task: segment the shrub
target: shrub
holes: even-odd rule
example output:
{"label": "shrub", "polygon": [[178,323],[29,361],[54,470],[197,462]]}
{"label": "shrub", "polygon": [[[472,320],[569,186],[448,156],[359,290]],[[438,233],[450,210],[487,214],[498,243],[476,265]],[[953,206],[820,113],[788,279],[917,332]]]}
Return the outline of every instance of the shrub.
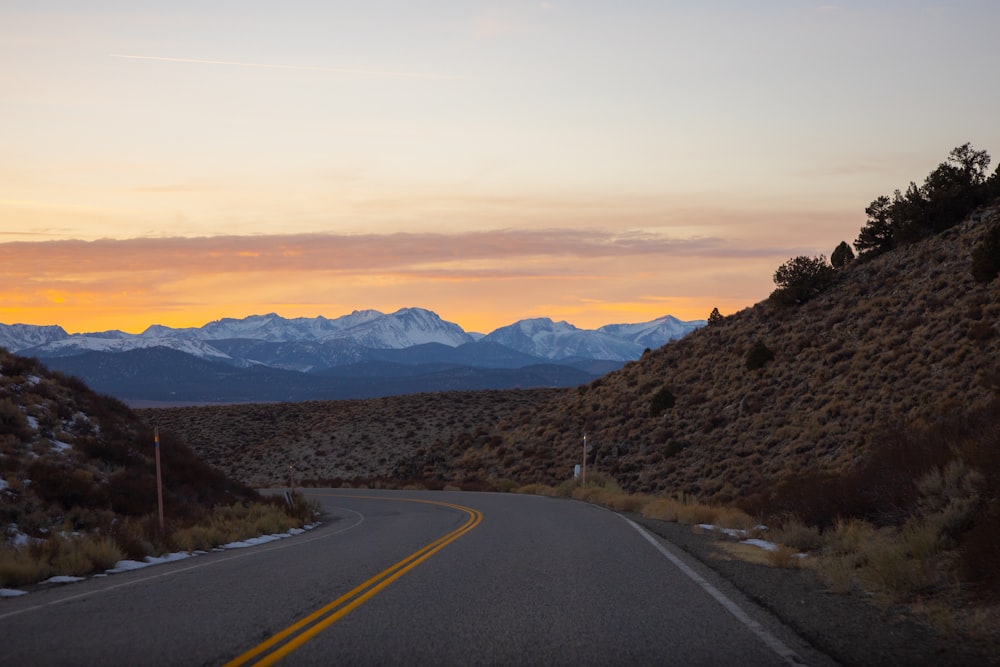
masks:
{"label": "shrub", "polygon": [[818,527],[807,525],[797,519],[788,519],[771,535],[774,541],[787,545],[803,552],[816,551],[822,546],[822,538]]}
{"label": "shrub", "polygon": [[972,252],[972,263],[971,270],[973,279],[977,282],[984,283],[992,281],[1000,272],[1000,223],[991,228],[982,242]]}
{"label": "shrub", "polygon": [[651,501],[648,496],[640,494],[613,494],[608,497],[607,502],[607,506],[613,510],[629,512],[641,512],[646,505]]}
{"label": "shrub", "polygon": [[821,255],[817,257],[798,256],[789,260],[777,269],[773,279],[778,288],[771,294],[775,301],[782,304],[801,304],[818,295],[832,284],[835,272],[832,266],[827,263],[825,256]]}
{"label": "shrub", "polygon": [[830,259],[831,264],[834,269],[841,269],[855,259],[855,255],[850,246],[843,240],[835,249],[832,253]]}
{"label": "shrub", "polygon": [[673,522],[677,521],[680,510],[682,506],[681,502],[671,498],[659,498],[648,503],[643,507],[641,512],[643,517]]}
{"label": "shrub", "polygon": [[48,561],[42,561],[36,558],[26,549],[15,549],[7,547],[0,547],[0,587],[14,587],[36,582],[44,579],[51,575],[51,567]]}
{"label": "shrub", "polygon": [[23,442],[29,440],[32,435],[32,430],[25,415],[19,407],[8,398],[0,399],[0,433],[9,434]]}
{"label": "shrub", "polygon": [[774,352],[769,349],[763,342],[757,339],[748,351],[745,358],[746,366],[748,370],[756,370],[761,368],[774,359]]}
{"label": "shrub", "polygon": [[677,399],[668,387],[663,387],[653,395],[650,404],[650,416],[655,417],[659,416],[664,412],[673,408]]}
{"label": "shrub", "polygon": [[800,558],[798,552],[795,548],[783,544],[779,544],[773,549],[768,551],[766,555],[767,560],[772,566],[787,569],[800,567]]}

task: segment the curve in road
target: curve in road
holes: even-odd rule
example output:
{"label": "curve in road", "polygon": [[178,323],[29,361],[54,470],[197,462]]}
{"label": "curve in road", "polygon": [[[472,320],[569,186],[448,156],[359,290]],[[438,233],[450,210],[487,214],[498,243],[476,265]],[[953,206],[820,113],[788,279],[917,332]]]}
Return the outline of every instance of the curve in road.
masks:
{"label": "curve in road", "polygon": [[[398,579],[448,545],[475,528],[482,520],[482,514],[474,509],[451,503],[424,499],[402,498],[396,500],[447,507],[466,513],[469,517],[464,524],[413,553],[377,574],[345,594],[274,635],[254,648],[228,662],[224,667],[240,667],[253,661],[255,667],[265,667],[275,664],[328,627],[374,596],[394,581]],[[375,496],[350,496],[357,499],[380,500]],[[338,497],[331,494],[313,494],[314,497]]]}

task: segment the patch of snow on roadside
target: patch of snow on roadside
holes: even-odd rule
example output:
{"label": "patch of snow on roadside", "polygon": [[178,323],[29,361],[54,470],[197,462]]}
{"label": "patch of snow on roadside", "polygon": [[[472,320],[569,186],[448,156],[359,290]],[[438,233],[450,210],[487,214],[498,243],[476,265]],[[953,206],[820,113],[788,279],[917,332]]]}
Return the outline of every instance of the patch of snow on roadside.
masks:
{"label": "patch of snow on roadside", "polygon": [[15,597],[28,594],[26,593],[28,592],[20,590],[4,588],[0,588],[0,598],[11,597]]}
{"label": "patch of snow on roadside", "polygon": [[768,551],[774,551],[778,548],[775,543],[759,539],[753,538],[751,539],[743,540],[742,543],[747,544],[761,548]]}
{"label": "patch of snow on roadside", "polygon": [[84,580],[84,577],[61,575],[56,575],[39,583],[44,584],[57,584],[72,583]]}
{"label": "patch of snow on roadside", "polygon": [[286,533],[261,536],[247,539],[243,541],[239,541],[221,545],[221,549],[228,549],[245,548],[259,545],[285,538],[291,537],[291,534]]}
{"label": "patch of snow on roadside", "polygon": [[[763,549],[767,551],[775,551],[779,547],[776,543],[761,539],[755,538],[747,538],[748,531],[739,529],[733,529],[723,528],[710,524],[698,524],[697,528],[708,531],[718,531],[745,544]],[[758,525],[754,529],[759,532],[767,531],[767,527],[763,525]],[[807,554],[796,554],[797,557],[803,558]]]}
{"label": "patch of snow on roadside", "polygon": [[114,568],[105,571],[106,573],[113,574],[140,569],[154,565],[166,563],[189,558],[191,554],[184,552],[177,552],[158,557],[147,556],[143,561],[127,560],[123,560],[116,563]]}

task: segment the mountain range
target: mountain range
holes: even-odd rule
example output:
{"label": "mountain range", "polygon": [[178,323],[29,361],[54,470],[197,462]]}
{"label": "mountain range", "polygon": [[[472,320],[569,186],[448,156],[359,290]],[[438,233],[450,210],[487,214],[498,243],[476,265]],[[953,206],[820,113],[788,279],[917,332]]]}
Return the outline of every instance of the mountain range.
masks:
{"label": "mountain range", "polygon": [[138,335],[113,330],[70,335],[60,326],[0,325],[0,346],[14,353],[38,358],[51,368],[76,375],[98,390],[130,402],[240,402],[364,398],[433,391],[579,385],[620,367],[624,363],[706,324],[701,320],[684,322],[668,315],[649,322],[634,324],[611,324],[590,331],[546,318],[524,319],[485,335],[466,331],[427,309],[405,308],[390,314],[365,309],[337,318],[284,318],[274,313],[237,319],[223,318],[200,327],[177,328],[154,324]]}

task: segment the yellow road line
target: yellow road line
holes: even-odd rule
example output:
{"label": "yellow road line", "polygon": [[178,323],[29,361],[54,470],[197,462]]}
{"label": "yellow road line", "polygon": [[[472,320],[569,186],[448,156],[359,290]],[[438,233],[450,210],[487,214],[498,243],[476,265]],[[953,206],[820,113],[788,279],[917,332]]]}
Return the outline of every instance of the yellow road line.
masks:
{"label": "yellow road line", "polygon": [[427,545],[359,585],[350,591],[279,632],[255,647],[226,663],[223,667],[236,667],[247,664],[258,656],[267,654],[252,664],[262,667],[275,664],[326,628],[345,616],[396,580],[455,540],[475,528],[482,521],[482,515],[479,511],[460,505],[436,501],[401,498],[344,495],[335,497],[412,502],[443,506],[467,513],[470,517],[463,525]]}

